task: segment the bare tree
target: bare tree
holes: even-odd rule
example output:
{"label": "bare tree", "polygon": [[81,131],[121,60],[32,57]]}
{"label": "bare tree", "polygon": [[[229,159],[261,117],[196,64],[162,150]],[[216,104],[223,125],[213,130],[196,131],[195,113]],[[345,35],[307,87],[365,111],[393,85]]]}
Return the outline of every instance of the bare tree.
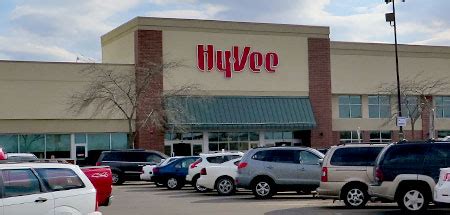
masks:
{"label": "bare tree", "polygon": [[[409,77],[401,81],[400,85],[401,87],[400,91],[402,108],[402,116],[409,118],[409,122],[411,127],[412,139],[415,139],[415,125],[418,119],[422,117],[423,114],[427,112],[429,113],[434,106],[432,96],[437,95],[444,92],[448,92],[450,88],[450,83],[448,78],[426,77],[423,72],[413,76]],[[381,84],[377,91],[380,95],[390,95],[396,98],[397,92],[397,85],[395,81],[391,83],[387,83]],[[389,119],[385,124],[387,124],[392,121],[395,121],[398,115],[398,104],[397,99],[394,99],[395,110]]]}
{"label": "bare tree", "polygon": [[[188,84],[177,87],[171,90],[162,90],[162,86],[158,86],[162,77],[165,77],[173,71],[184,66],[179,62],[169,62],[161,64],[152,64],[146,67],[142,67],[129,69],[117,69],[121,67],[112,68],[110,66],[98,64],[91,64],[81,72],[85,75],[89,76],[90,80],[84,89],[71,95],[69,99],[69,110],[79,114],[83,112],[91,112],[91,117],[101,114],[111,114],[119,112],[125,117],[128,123],[128,146],[134,149],[137,132],[143,128],[150,127],[163,129],[169,117],[176,114],[180,115],[184,115],[184,109],[172,101],[170,106],[165,106],[172,97],[181,96],[191,96],[193,91],[200,91],[196,84]],[[144,114],[144,117],[136,117],[138,111]],[[161,109],[161,104],[165,107]],[[146,108],[139,108],[143,106]]]}

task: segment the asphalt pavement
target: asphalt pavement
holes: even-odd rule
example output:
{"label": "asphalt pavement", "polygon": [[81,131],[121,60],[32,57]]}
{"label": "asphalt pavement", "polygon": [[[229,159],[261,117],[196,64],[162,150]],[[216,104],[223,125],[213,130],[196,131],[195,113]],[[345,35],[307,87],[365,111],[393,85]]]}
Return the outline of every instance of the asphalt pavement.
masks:
{"label": "asphalt pavement", "polygon": [[[369,203],[367,207],[363,209],[351,210],[345,208],[343,202],[328,200],[323,200],[315,198],[311,195],[298,195],[292,192],[281,193],[268,200],[260,200],[254,199],[250,191],[243,191],[239,192],[235,195],[226,197],[218,196],[216,192],[202,193],[196,193],[192,187],[186,187],[181,190],[172,191],[165,188],[155,187],[153,184],[144,182],[132,182],[119,186],[114,186],[113,191],[114,199],[111,206],[100,208],[104,215],[157,215],[161,214],[176,215],[198,215],[203,214],[226,215],[291,215],[305,214],[343,215],[363,214],[378,215],[397,215],[404,214],[397,208],[396,204],[376,203]],[[433,208],[424,214],[450,214],[450,209]]]}

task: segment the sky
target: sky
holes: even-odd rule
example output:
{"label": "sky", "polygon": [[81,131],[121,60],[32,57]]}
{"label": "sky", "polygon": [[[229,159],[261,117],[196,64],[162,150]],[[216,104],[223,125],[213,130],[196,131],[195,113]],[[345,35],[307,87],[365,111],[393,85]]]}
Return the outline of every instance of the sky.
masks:
{"label": "sky", "polygon": [[[392,11],[392,4],[387,5],[383,0],[0,0],[0,60],[62,61],[75,62],[77,57],[101,62],[101,52],[100,37],[116,27],[137,16],[181,18],[273,23],[330,26],[330,38],[335,41],[370,42],[393,43],[393,30],[385,20],[385,13]],[[410,44],[450,46],[450,0],[408,0],[404,2],[397,0],[396,6],[399,43]]]}

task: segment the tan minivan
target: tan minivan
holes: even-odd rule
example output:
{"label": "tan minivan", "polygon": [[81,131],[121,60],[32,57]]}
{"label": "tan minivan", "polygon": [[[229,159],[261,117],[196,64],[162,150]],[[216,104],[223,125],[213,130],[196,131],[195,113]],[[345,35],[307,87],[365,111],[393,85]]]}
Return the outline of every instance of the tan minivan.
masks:
{"label": "tan minivan", "polygon": [[367,202],[370,198],[368,194],[368,187],[370,182],[373,181],[373,167],[376,159],[379,153],[387,144],[347,144],[331,147],[324,158],[322,165],[322,173],[320,185],[317,191],[319,197],[325,199],[336,199],[343,200],[346,206],[350,208],[359,208],[364,207]]}

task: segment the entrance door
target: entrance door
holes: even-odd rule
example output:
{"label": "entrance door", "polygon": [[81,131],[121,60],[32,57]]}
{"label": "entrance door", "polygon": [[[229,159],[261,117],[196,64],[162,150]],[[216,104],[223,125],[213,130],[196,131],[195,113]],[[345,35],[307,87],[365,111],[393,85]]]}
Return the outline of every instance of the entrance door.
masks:
{"label": "entrance door", "polygon": [[87,154],[87,144],[83,143],[81,144],[75,144],[75,152],[76,164],[79,165],[86,165],[86,159],[88,155]]}
{"label": "entrance door", "polygon": [[191,156],[191,144],[181,143],[176,143],[178,144],[173,144],[173,152],[175,156]]}

